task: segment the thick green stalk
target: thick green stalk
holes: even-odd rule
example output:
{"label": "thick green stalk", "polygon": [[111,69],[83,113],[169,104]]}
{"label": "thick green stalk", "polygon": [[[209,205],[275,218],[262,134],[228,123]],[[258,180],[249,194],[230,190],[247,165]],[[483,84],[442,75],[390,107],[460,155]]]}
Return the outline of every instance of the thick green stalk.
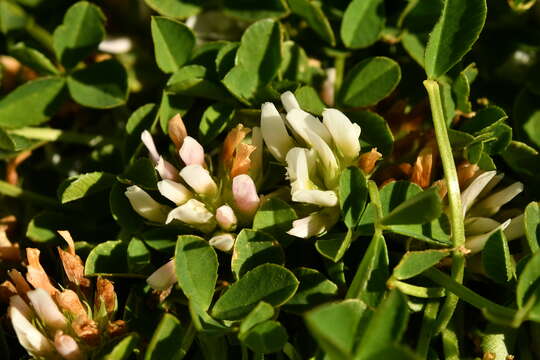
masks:
{"label": "thick green stalk", "polygon": [[27,199],[28,200],[39,204],[47,207],[51,207],[58,208],[59,204],[57,200],[53,198],[32,192],[24,190],[16,186],[0,180],[0,194],[2,194],[10,197]]}
{"label": "thick green stalk", "polygon": [[440,304],[439,300],[427,302],[424,308],[424,314],[418,342],[416,350],[417,353],[421,358],[426,359],[428,354],[429,348],[433,334],[436,319]]}
{"label": "thick green stalk", "polygon": [[337,56],[334,61],[335,71],[336,73],[334,87],[335,95],[336,97],[341,87],[343,81],[345,68],[345,63],[346,57],[344,56]]}
{"label": "thick green stalk", "polygon": [[[424,85],[427,91],[430,101],[433,123],[439,151],[444,171],[446,184],[448,191],[452,240],[455,249],[453,254],[452,275],[452,279],[459,283],[463,281],[464,266],[465,264],[462,249],[465,244],[465,238],[464,221],[462,212],[461,195],[457,173],[448,134],[446,121],[444,116],[439,84],[433,80],[425,80]],[[456,306],[459,299],[454,295],[448,294],[439,314],[437,321],[436,333],[445,328],[452,317]]]}

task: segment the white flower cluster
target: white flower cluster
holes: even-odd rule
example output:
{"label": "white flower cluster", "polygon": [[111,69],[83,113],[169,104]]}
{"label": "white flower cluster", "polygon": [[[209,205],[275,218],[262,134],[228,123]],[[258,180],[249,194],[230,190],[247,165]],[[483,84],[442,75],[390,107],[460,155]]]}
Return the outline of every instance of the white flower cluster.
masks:
{"label": "white flower cluster", "polygon": [[291,187],[291,196],[293,201],[320,206],[323,209],[293,223],[293,228],[288,233],[292,235],[305,238],[317,235],[327,230],[336,223],[339,217],[338,200],[338,189],[340,175],[345,168],[352,165],[357,165],[360,152],[360,145],[359,138],[361,130],[358,124],[352,123],[341,111],[334,109],[325,109],[322,114],[322,122],[312,115],[301,109],[297,100],[291,92],[287,91],[281,95],[281,101],[286,112],[285,116],[280,114],[273,103],[262,104],[261,121],[262,136],[269,151],[278,161],[287,163],[287,173]]}

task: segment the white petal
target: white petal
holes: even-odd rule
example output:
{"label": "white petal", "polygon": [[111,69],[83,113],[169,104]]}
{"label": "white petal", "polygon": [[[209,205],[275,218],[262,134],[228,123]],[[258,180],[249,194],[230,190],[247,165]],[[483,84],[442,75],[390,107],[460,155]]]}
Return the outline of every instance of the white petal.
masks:
{"label": "white petal", "polygon": [[280,114],[272,103],[268,102],[262,105],[261,110],[261,130],[263,139],[271,154],[279,161],[284,161],[287,153],[293,147],[295,143],[292,137],[288,133]]}
{"label": "white petal", "polygon": [[326,187],[331,189],[337,186],[339,181],[339,166],[336,158],[334,154],[326,142],[319,136],[315,133],[307,129],[307,133],[311,141],[313,147],[316,151],[319,156],[320,161],[322,166],[322,173]]}
{"label": "white petal", "polygon": [[263,139],[262,135],[261,128],[257,127],[253,127],[251,134],[251,145],[255,146],[255,149],[250,156],[251,164],[249,175],[254,179],[255,183],[259,183],[261,179],[262,175],[263,159]]}
{"label": "white petal", "polygon": [[28,320],[33,313],[33,312],[29,306],[27,304],[22,298],[22,297],[18,295],[15,295],[10,297],[9,301],[9,305],[18,309],[20,313],[24,315]]}
{"label": "white petal", "polygon": [[351,122],[343,113],[335,109],[325,109],[322,114],[323,118],[323,123],[329,131],[337,147],[345,158],[349,160],[355,159],[359,156],[360,150],[360,145],[359,138],[361,130],[359,125]]}
{"label": "white petal", "polygon": [[339,219],[339,210],[335,208],[330,209],[326,209],[297,220],[293,221],[293,228],[286,232],[291,235],[302,238],[309,238],[320,234],[330,229]]}
{"label": "white petal", "polygon": [[302,110],[298,109],[293,109],[287,113],[286,118],[289,124],[297,135],[301,137],[306,143],[312,145],[311,140],[307,133],[308,129],[320,136],[323,140],[329,144],[333,143],[332,142],[332,138],[327,128],[316,118],[312,115]]}
{"label": "white petal", "polygon": [[233,209],[228,205],[222,205],[216,209],[216,213],[215,217],[219,225],[223,230],[228,231],[234,230],[237,224],[237,218],[235,214]]}
{"label": "white petal", "polygon": [[21,345],[33,356],[46,356],[51,354],[54,350],[48,339],[39,331],[31,323],[16,307],[10,306],[8,311],[14,330]]}
{"label": "white petal", "polygon": [[187,224],[192,225],[203,225],[212,223],[213,218],[213,214],[209,212],[204,203],[201,202],[195,199],[191,199],[184,204],[170,211],[167,217],[166,223],[170,223],[174,220],[178,220]]}
{"label": "white petal", "polygon": [[280,97],[283,106],[286,111],[287,112],[288,112],[294,109],[300,109],[300,106],[294,94],[290,91],[285,91]]}
{"label": "white petal", "polygon": [[209,241],[209,244],[215,248],[224,252],[228,252],[231,251],[234,245],[235,241],[235,237],[233,234],[227,233],[221,233],[223,234],[216,235],[212,237]]}
{"label": "white petal", "polygon": [[173,165],[162,157],[160,156],[155,168],[160,175],[161,178],[175,181],[179,180],[178,168],[177,170]]}
{"label": "white petal", "polygon": [[139,187],[135,185],[126,188],[125,195],[128,199],[132,207],[138,214],[146,219],[154,222],[163,223],[166,218],[167,214],[170,209],[154,200],[148,193]]}
{"label": "white petal", "polygon": [[292,191],[292,200],[298,202],[307,203],[321,206],[326,207],[332,207],[338,205],[338,199],[337,194],[333,191],[310,190],[304,189],[300,189],[296,191]]}
{"label": "white petal", "polygon": [[193,165],[189,165],[185,167],[180,171],[180,175],[187,184],[198,194],[211,197],[216,195],[218,190],[217,186],[207,170],[200,165],[195,164]]}
{"label": "white petal", "polygon": [[510,224],[511,220],[509,219],[496,228],[489,232],[481,235],[471,236],[473,237],[467,237],[465,247],[471,251],[471,255],[479,252],[484,249],[485,244],[491,235],[500,229],[504,231]]}
{"label": "white petal", "polygon": [[66,317],[61,313],[56,304],[48,292],[40,288],[36,289],[28,292],[27,295],[34,309],[41,320],[48,326],[56,330],[61,329],[65,329],[67,325]]}
{"label": "white petal", "polygon": [[162,180],[157,183],[158,189],[161,194],[166,198],[173,202],[177,205],[181,205],[183,204],[193,197],[192,192],[183,185],[174,181],[170,180]]}
{"label": "white petal", "polygon": [[146,130],[144,130],[141,135],[141,139],[143,143],[149,152],[150,157],[153,163],[156,164],[159,160],[160,155],[159,154],[157,150],[151,134]]}
{"label": "white petal", "polygon": [[524,236],[525,234],[524,219],[524,215],[522,214],[520,215],[515,217],[511,219],[510,225],[505,229],[504,233],[508,241],[520,238]]}
{"label": "white petal", "polygon": [[288,177],[291,182],[297,181],[303,183],[309,180],[309,173],[308,154],[307,156],[308,150],[304,148],[295,147],[288,152],[286,157],[287,167],[287,171]]}
{"label": "white petal", "polygon": [[172,259],[164,265],[151,274],[146,280],[146,281],[151,288],[157,290],[165,290],[172,286],[176,283],[177,279],[175,265],[175,261],[176,260]]}
{"label": "white petal", "polygon": [[482,199],[491,193],[491,192],[500,182],[504,177],[504,173],[500,173],[492,178],[490,182],[489,182],[478,196],[478,200]]}
{"label": "white petal", "polygon": [[490,218],[482,217],[474,217],[465,219],[465,228],[466,236],[472,236],[482,234],[489,232],[498,227],[500,223]]}
{"label": "white petal", "polygon": [[132,42],[130,38],[123,36],[125,37],[117,37],[115,38],[109,37],[99,43],[98,48],[99,51],[105,52],[113,54],[119,54],[126,53],[130,51],[132,47]]}
{"label": "white petal", "polygon": [[463,216],[464,216],[475,201],[480,193],[496,174],[496,171],[488,171],[476,177],[470,185],[461,193],[461,197]]}
{"label": "white petal", "polygon": [[68,360],[81,360],[85,358],[80,349],[76,341],[70,336],[60,332],[55,335],[54,344],[57,351],[62,357],[63,359]]}
{"label": "white petal", "polygon": [[516,196],[523,191],[524,187],[522,183],[517,182],[495,193],[484,199],[474,206],[469,212],[469,216],[491,216],[495,214],[499,211],[501,207],[510,201]]}

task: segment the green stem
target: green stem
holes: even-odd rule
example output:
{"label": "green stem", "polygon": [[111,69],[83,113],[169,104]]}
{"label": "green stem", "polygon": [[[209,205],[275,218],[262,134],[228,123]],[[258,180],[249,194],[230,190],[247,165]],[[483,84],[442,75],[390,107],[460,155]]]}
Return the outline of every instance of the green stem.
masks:
{"label": "green stem", "polygon": [[451,326],[442,330],[442,338],[444,355],[446,360],[460,360],[458,339],[455,332]]}
{"label": "green stem", "polygon": [[[424,85],[427,91],[430,102],[434,128],[440,155],[444,171],[446,184],[448,191],[452,240],[455,249],[453,254],[452,275],[452,279],[459,283],[463,281],[464,268],[465,264],[464,257],[461,247],[465,246],[465,238],[464,221],[462,212],[461,195],[457,173],[447,130],[447,126],[444,115],[439,86],[437,82],[433,80],[425,80]],[[449,293],[437,319],[437,329],[436,333],[445,328],[452,317],[459,298]]]}
{"label": "green stem", "polygon": [[341,87],[343,80],[345,68],[345,63],[346,57],[344,56],[337,56],[334,61],[334,65],[336,74],[335,78],[334,87],[334,91],[336,95],[337,95]]}
{"label": "green stem", "polygon": [[426,304],[424,310],[424,314],[418,342],[416,350],[417,353],[421,358],[426,359],[428,354],[430,342],[432,337],[436,319],[440,304],[440,301],[431,301]]}
{"label": "green stem", "polygon": [[441,271],[434,268],[431,268],[421,273],[425,276],[454,294],[464,301],[479,309],[487,311],[494,315],[503,317],[503,318],[511,320],[516,316],[516,310],[496,304],[464,286]]}
{"label": "green stem", "polygon": [[59,202],[54,198],[46,196],[32,192],[21,189],[21,188],[1,180],[0,181],[0,194],[2,194],[10,197],[26,199],[47,207],[59,208]]}
{"label": "green stem", "polygon": [[193,322],[191,322],[184,335],[182,339],[180,350],[180,355],[179,359],[182,359],[188,352],[193,342],[197,332],[197,330],[195,327]]}
{"label": "green stem", "polygon": [[383,212],[378,187],[374,181],[370,180],[368,183],[368,190],[371,202],[375,206],[376,212],[376,217],[374,223],[375,229],[380,229],[381,231],[384,227],[381,223],[383,216]]}
{"label": "green stem", "polygon": [[402,281],[396,279],[392,277],[386,282],[389,289],[394,287],[398,289],[403,293],[407,295],[422,298],[440,298],[445,296],[445,292],[444,288],[438,287],[427,287],[412,285]]}
{"label": "green stem", "polygon": [[22,128],[9,130],[9,133],[25,137],[29,139],[49,141],[59,141],[68,143],[72,143],[90,146],[91,147],[95,146],[103,142],[104,138],[100,135],[83,134],[50,128],[34,127],[26,127]]}

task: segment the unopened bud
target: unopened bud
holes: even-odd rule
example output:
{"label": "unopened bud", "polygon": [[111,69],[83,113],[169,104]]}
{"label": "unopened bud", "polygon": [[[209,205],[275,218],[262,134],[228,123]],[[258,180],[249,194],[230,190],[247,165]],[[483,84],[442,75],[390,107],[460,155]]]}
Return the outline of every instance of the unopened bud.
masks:
{"label": "unopened bud", "polygon": [[63,333],[59,331],[55,336],[54,345],[57,351],[64,359],[69,360],[81,360],[85,358],[81,351],[76,341],[70,336]]}
{"label": "unopened bud", "polygon": [[207,170],[200,165],[196,164],[192,165],[189,165],[185,167],[180,171],[180,175],[183,179],[197,194],[205,196],[212,197],[216,195],[218,190],[217,186]]}
{"label": "unopened bud", "polygon": [[255,184],[249,175],[243,174],[237,176],[233,179],[232,188],[233,195],[237,208],[242,212],[249,215],[253,215],[257,209],[259,205],[260,201]]}
{"label": "unopened bud", "polygon": [[178,220],[187,224],[192,225],[211,225],[213,229],[215,222],[213,222],[213,214],[206,208],[205,204],[195,199],[191,199],[184,204],[172,210],[169,214],[167,218],[166,223],[170,223],[174,220]]}
{"label": "unopened bud", "polygon": [[151,196],[138,186],[134,185],[126,188],[125,194],[129,201],[132,207],[138,214],[146,219],[154,222],[163,223],[166,219],[169,208],[161,204],[154,200]]}
{"label": "unopened bud", "polygon": [[178,169],[173,165],[162,157],[160,156],[155,168],[159,174],[161,178],[165,180],[166,179],[175,181],[180,179],[179,178]]}
{"label": "unopened bud", "polygon": [[227,205],[223,205],[216,209],[216,214],[215,216],[218,223],[221,228],[226,231],[231,231],[235,229],[237,223],[237,219],[233,209]]}
{"label": "unopened bud", "polygon": [[169,120],[168,127],[168,133],[170,138],[174,143],[177,150],[181,148],[184,140],[187,136],[187,131],[184,124],[180,114],[177,114]]}
{"label": "unopened bud", "polygon": [[187,136],[184,140],[182,146],[179,151],[180,157],[185,164],[186,165],[192,165],[196,164],[199,165],[204,166],[205,162],[204,157],[204,150],[201,144],[191,137]]}
{"label": "unopened bud", "polygon": [[152,136],[149,131],[145,130],[144,130],[141,135],[141,139],[143,143],[149,152],[150,157],[153,163],[157,164],[160,156],[158,152],[153,139]]}
{"label": "unopened bud", "polygon": [[174,285],[177,280],[175,266],[175,261],[176,260],[172,259],[149,276],[146,281],[150,287],[156,290],[165,290]]}
{"label": "unopened bud", "polygon": [[178,206],[183,204],[193,197],[192,192],[183,185],[177,182],[169,180],[163,180],[157,183],[158,189],[161,194],[162,195],[169,200],[173,202]]}
{"label": "unopened bud", "polygon": [[233,234],[229,233],[224,233],[213,236],[209,241],[209,244],[213,247],[224,252],[228,252],[231,251],[234,245],[235,240],[235,236]]}

